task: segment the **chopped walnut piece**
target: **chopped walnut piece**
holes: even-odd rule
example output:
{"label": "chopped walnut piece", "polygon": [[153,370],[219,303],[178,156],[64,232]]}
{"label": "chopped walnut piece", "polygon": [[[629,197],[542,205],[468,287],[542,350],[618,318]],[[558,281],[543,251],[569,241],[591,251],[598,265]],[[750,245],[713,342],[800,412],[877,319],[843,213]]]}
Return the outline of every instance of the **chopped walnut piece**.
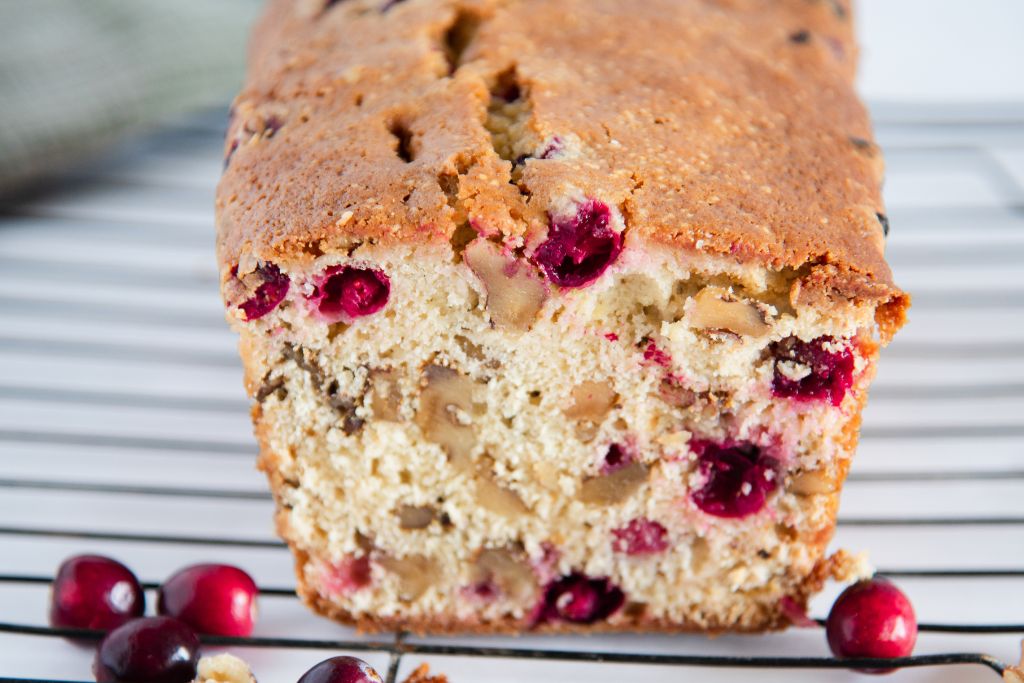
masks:
{"label": "chopped walnut piece", "polygon": [[632,462],[608,474],[587,479],[583,481],[580,488],[579,497],[584,503],[606,505],[615,504],[623,501],[636,492],[647,480],[649,468],[645,464],[638,462]]}
{"label": "chopped walnut piece", "polygon": [[532,471],[535,478],[543,487],[553,492],[557,492],[560,490],[559,483],[559,470],[555,465],[545,460],[535,462],[532,466]]}
{"label": "chopped walnut piece", "polygon": [[482,361],[485,360],[485,356],[482,347],[469,339],[463,335],[456,335],[454,338],[456,342],[469,359]]}
{"label": "chopped walnut piece", "polygon": [[424,506],[401,505],[398,510],[399,524],[400,528],[408,530],[422,529],[429,526],[436,516],[436,510],[432,507]]}
{"label": "chopped walnut piece", "polygon": [[269,377],[269,373],[254,396],[255,400],[260,403],[263,402],[272,395],[276,396],[279,400],[283,400],[287,395],[287,390],[285,386],[285,378],[282,376]]}
{"label": "chopped walnut piece", "polygon": [[427,439],[441,446],[447,453],[452,464],[457,470],[465,472],[472,468],[472,451],[477,442],[477,437],[471,425],[471,416],[474,410],[472,397],[475,385],[471,379],[449,368],[431,365],[424,370],[425,386],[421,393],[419,410],[415,419]]}
{"label": "chopped walnut piece", "polygon": [[401,420],[401,405],[402,395],[398,383],[397,373],[393,370],[378,370],[371,372],[370,376],[372,388],[371,397],[371,409],[376,420],[396,422]]}
{"label": "chopped walnut piece", "polygon": [[379,558],[378,563],[385,569],[394,574],[398,578],[400,598],[407,601],[414,601],[440,580],[441,576],[440,568],[434,560],[422,555],[409,555],[402,558],[397,558],[385,556]]}
{"label": "chopped walnut piece", "polygon": [[516,492],[499,485],[490,475],[481,473],[476,477],[476,501],[481,507],[501,516],[511,519],[515,519],[527,514],[530,511]]}
{"label": "chopped walnut piece", "polygon": [[670,405],[680,408],[686,408],[691,406],[697,401],[697,395],[694,391],[683,386],[677,381],[671,378],[663,380],[659,386],[658,395],[662,400]]}
{"label": "chopped walnut piece", "polygon": [[839,488],[835,479],[824,472],[820,471],[808,471],[795,475],[792,479],[788,488],[790,492],[803,496],[835,493]]}
{"label": "chopped walnut piece", "polygon": [[543,281],[530,265],[509,255],[504,254],[499,246],[482,238],[478,238],[465,247],[464,257],[467,264],[483,283],[487,293],[486,307],[495,326],[523,331],[528,330],[537,317],[547,297],[547,289]]}
{"label": "chopped walnut piece", "polygon": [[606,382],[590,381],[585,381],[573,388],[571,392],[573,404],[563,412],[567,418],[577,420],[588,420],[595,423],[599,423],[615,405],[618,400],[619,396]]}
{"label": "chopped walnut piece", "polygon": [[257,683],[249,667],[244,661],[230,654],[222,654],[214,656],[204,656],[198,661],[197,676],[193,683]]}
{"label": "chopped walnut piece", "polygon": [[537,580],[530,565],[522,555],[505,548],[483,549],[477,557],[472,568],[472,581],[476,583],[493,582],[505,596],[518,603],[530,603],[534,601],[538,590]]}
{"label": "chopped walnut piece", "polygon": [[695,537],[690,545],[690,571],[695,574],[701,571],[709,558],[710,550],[708,543],[703,537]]}
{"label": "chopped walnut piece", "polygon": [[574,431],[578,440],[584,443],[589,443],[597,436],[600,430],[600,426],[589,420],[582,420],[576,423]]}
{"label": "chopped walnut piece", "polygon": [[763,336],[768,333],[770,326],[765,322],[763,314],[752,303],[732,300],[728,291],[715,287],[706,287],[694,296],[694,304],[690,316],[690,325],[698,329],[715,331],[723,330],[740,335],[758,337]]}

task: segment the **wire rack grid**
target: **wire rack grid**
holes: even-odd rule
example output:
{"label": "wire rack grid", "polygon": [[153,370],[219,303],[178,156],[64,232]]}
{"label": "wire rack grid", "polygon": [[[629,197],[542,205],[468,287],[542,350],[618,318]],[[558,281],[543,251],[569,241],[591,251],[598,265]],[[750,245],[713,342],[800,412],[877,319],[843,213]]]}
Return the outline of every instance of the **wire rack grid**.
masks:
{"label": "wire rack grid", "polygon": [[[250,661],[261,681],[290,681],[318,660],[340,652],[358,653],[395,682],[426,660],[457,683],[473,681],[746,681],[755,666],[759,681],[847,681],[859,676],[829,657],[820,628],[749,637],[648,636],[435,638],[407,635],[365,636],[313,617],[294,598],[289,554],[271,532],[271,499],[253,465],[255,453],[233,340],[223,322],[212,249],[212,190],[219,174],[223,112],[211,112],[170,124],[69,175],[45,194],[0,207],[0,682],[75,682],[89,680],[91,650],[63,639],[70,634],[45,624],[50,575],[65,556],[95,551],[118,557],[134,568],[151,588],[175,569],[191,562],[218,560],[244,566],[260,583],[262,618],[254,638],[208,640],[210,648],[227,647]],[[1017,653],[1024,630],[1024,158],[1024,106],[945,108],[877,104],[873,111],[888,164],[889,256],[900,283],[916,296],[911,322],[885,354],[865,417],[861,449],[844,493],[836,546],[870,550],[875,563],[911,595],[923,625],[916,656],[894,662],[898,681],[990,681]],[[838,587],[817,598],[812,612],[823,617]]]}

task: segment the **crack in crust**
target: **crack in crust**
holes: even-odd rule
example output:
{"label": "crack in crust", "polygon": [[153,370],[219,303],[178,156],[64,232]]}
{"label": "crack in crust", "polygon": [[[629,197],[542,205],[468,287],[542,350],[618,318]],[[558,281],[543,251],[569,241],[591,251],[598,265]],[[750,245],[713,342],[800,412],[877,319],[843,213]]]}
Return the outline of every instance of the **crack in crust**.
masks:
{"label": "crack in crust", "polygon": [[[257,112],[286,123],[271,135],[238,147],[218,190],[219,253],[225,274],[247,246],[259,259],[287,266],[307,259],[300,245],[318,242],[328,254],[355,240],[412,243],[450,235],[462,219],[452,215],[444,192],[426,190],[456,155],[475,161],[465,212],[510,242],[543,230],[546,214],[571,182],[585,194],[626,210],[639,239],[780,269],[812,264],[823,274],[807,283],[827,294],[868,299],[904,310],[910,301],[894,284],[883,256],[884,207],[879,192],[882,169],[866,114],[852,89],[854,43],[845,5],[838,2],[776,3],[654,0],[640,4],[607,0],[418,2],[381,12],[362,2],[341,2],[318,17],[293,0],[273,0],[255,32],[247,84],[235,104],[235,112]],[[513,67],[519,84],[528,83],[530,131],[509,149],[489,140],[486,111],[492,97],[491,79]],[[508,181],[507,166],[526,154],[542,155],[541,140],[568,135],[578,139],[587,153],[523,173],[515,163],[513,195],[494,180]],[[408,112],[412,137],[395,152],[384,120],[395,111]],[[797,29],[829,38],[796,45],[789,38]],[[323,218],[341,213],[343,206],[354,215],[343,227]],[[608,63],[608,44],[615,44],[622,58]],[[515,191],[528,179],[528,202]],[[662,46],[652,57],[649,45]]]}

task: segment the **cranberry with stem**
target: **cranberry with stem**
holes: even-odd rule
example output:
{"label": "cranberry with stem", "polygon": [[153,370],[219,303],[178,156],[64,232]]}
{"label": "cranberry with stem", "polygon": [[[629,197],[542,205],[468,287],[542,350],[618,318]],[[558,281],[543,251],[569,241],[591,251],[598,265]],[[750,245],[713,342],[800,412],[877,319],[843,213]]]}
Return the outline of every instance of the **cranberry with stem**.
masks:
{"label": "cranberry with stem", "polygon": [[145,596],[137,577],[123,564],[108,557],[96,555],[81,555],[69,558],[62,563],[53,582],[49,617],[51,625],[57,628],[76,628],[106,630],[115,628],[144,613]]}
{"label": "cranberry with stem", "polygon": [[199,633],[224,636],[245,637],[252,633],[256,618],[258,589],[253,579],[244,571],[234,566],[221,564],[202,564],[187,567],[175,573],[160,587],[157,608],[159,614],[179,619]]}
{"label": "cranberry with stem", "polygon": [[[835,600],[826,622],[826,635],[831,650],[838,658],[850,658],[854,657],[887,659],[909,656],[913,651],[918,631],[915,613],[909,599],[892,583],[883,579],[876,578],[851,585]],[[870,673],[886,673],[893,669],[872,669],[864,671]]]}
{"label": "cranberry with stem", "polygon": [[319,663],[309,670],[299,679],[298,683],[382,683],[382,679],[378,673],[364,661],[354,657],[346,656],[336,656]]}
{"label": "cranberry with stem", "polygon": [[98,683],[188,683],[195,679],[200,641],[193,631],[180,621],[167,617],[151,617],[133,620],[110,632],[102,641],[95,656],[93,670]]}

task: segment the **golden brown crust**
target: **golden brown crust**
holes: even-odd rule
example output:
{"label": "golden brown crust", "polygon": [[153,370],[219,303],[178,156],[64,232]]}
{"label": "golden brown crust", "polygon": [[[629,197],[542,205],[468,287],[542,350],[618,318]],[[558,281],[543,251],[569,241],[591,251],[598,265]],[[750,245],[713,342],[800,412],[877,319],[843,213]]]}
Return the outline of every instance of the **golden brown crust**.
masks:
{"label": "golden brown crust", "polygon": [[[852,88],[855,52],[849,8],[841,1],[665,0],[634,3],[605,0],[419,0],[394,4],[382,12],[383,0],[347,0],[322,11],[323,0],[273,0],[253,37],[248,82],[237,99],[226,145],[236,148],[218,191],[219,256],[224,277],[245,251],[277,262],[299,262],[367,240],[408,243],[447,239],[464,218],[530,250],[547,232],[547,209],[575,189],[620,209],[632,244],[658,243],[775,268],[807,269],[803,292],[891,302],[881,324],[898,322],[908,301],[895,286],[883,256],[881,166],[867,116]],[[485,125],[487,107],[500,76],[512,73],[529,107],[528,131],[540,141],[556,136],[578,140],[578,152],[563,158],[529,159],[516,186],[510,183],[512,163],[501,158]]]}

